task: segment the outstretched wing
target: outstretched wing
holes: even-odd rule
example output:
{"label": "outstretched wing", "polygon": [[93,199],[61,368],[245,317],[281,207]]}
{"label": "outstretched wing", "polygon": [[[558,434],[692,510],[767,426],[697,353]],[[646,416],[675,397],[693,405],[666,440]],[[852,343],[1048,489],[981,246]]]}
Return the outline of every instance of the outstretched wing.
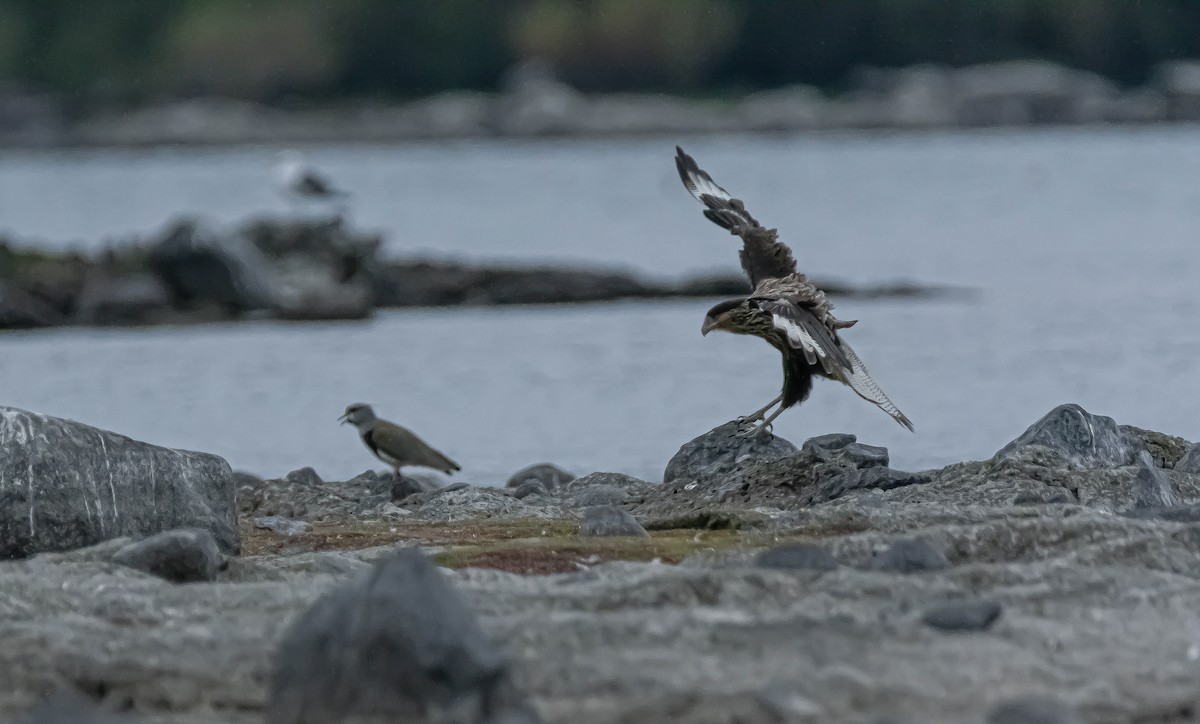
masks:
{"label": "outstretched wing", "polygon": [[842,350],[842,344],[835,334],[808,309],[788,299],[755,299],[760,309],[771,315],[773,326],[784,333],[792,347],[802,352],[810,365],[820,364],[828,375],[841,378],[844,370],[851,369],[851,361]]}
{"label": "outstretched wing", "polygon": [[842,341],[841,346],[842,351],[849,360],[850,364],[848,369],[843,370],[842,379],[849,386],[860,396],[876,405],[908,430],[913,431],[914,427],[912,423],[888,397],[870,375],[865,365],[849,345]]}
{"label": "outstretched wing", "polygon": [[683,184],[692,195],[706,206],[704,215],[718,225],[741,237],[743,241],[743,248],[740,253],[742,267],[755,287],[764,279],[785,277],[796,272],[796,264],[790,249],[779,241],[776,230],[763,228],[746,210],[742,201],[733,197],[715,182],[709,174],[698,167],[694,159],[677,146],[676,165]]}

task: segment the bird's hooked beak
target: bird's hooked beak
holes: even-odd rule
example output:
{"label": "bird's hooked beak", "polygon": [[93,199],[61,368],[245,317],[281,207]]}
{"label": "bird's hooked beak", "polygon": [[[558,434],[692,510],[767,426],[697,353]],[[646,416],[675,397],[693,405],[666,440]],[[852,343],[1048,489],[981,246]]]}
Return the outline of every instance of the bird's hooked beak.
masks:
{"label": "bird's hooked beak", "polygon": [[702,336],[706,336],[712,330],[719,328],[719,322],[717,318],[710,317],[706,317],[701,329]]}

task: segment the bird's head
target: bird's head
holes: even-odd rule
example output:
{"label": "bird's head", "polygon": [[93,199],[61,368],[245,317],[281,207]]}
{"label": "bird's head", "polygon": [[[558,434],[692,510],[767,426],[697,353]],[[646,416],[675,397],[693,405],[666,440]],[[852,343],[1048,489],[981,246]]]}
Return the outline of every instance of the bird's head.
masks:
{"label": "bird's head", "polygon": [[343,415],[339,418],[340,424],[352,424],[357,427],[375,420],[375,416],[372,409],[369,405],[361,403],[355,403],[348,406]]}
{"label": "bird's head", "polygon": [[737,299],[719,303],[710,309],[707,313],[701,330],[703,335],[707,335],[711,330],[729,330],[736,311],[745,303],[745,299]]}

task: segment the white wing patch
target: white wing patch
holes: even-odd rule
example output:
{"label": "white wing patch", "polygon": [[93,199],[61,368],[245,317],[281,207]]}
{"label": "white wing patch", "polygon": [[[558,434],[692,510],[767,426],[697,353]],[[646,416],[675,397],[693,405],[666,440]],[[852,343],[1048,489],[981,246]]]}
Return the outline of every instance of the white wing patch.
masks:
{"label": "white wing patch", "polygon": [[842,370],[843,379],[858,395],[875,404],[888,414],[900,424],[910,430],[914,430],[913,424],[888,397],[870,375],[865,365],[849,345],[842,341],[842,351],[851,362],[852,370]]}
{"label": "white wing patch", "polygon": [[704,196],[711,196],[729,202],[732,198],[728,192],[714,182],[712,178],[705,172],[699,169],[699,173],[688,168],[685,187],[696,199],[704,203]]}
{"label": "white wing patch", "polygon": [[792,346],[802,351],[808,363],[813,366],[820,360],[824,368],[829,368],[825,361],[828,356],[827,352],[809,333],[804,327],[795,321],[777,313],[772,313],[772,323],[774,327],[785,333]]}

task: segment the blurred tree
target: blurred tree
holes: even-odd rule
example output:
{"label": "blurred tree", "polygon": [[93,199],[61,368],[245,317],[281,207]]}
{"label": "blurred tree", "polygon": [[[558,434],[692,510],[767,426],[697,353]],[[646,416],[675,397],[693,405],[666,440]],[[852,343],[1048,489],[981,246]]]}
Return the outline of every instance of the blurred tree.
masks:
{"label": "blurred tree", "polygon": [[56,91],[73,102],[137,102],[160,95],[215,93],[264,100],[374,95],[409,96],[453,88],[494,88],[509,66],[521,58],[545,58],[585,90],[647,89],[690,92],[806,83],[836,88],[859,66],[895,66],[924,62],[958,65],[1035,56],[1102,73],[1125,83],[1143,82],[1164,59],[1200,56],[1200,0],[655,0],[0,0],[0,80]]}

